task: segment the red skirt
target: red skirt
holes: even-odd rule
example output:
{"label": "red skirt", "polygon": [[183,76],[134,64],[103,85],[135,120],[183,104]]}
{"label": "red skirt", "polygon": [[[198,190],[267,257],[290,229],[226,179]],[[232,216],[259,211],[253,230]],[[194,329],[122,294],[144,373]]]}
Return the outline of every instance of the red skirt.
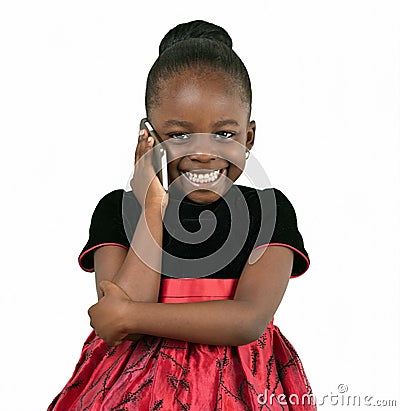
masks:
{"label": "red skirt", "polygon": [[[312,391],[296,351],[272,320],[258,339],[251,343],[239,346],[224,346],[200,344],[160,337],[145,336],[137,342],[126,341],[116,347],[109,346],[92,332],[84,344],[80,359],[71,378],[61,392],[49,406],[48,411],[128,411],[139,410],[192,411],[291,410],[302,411],[316,410]],[[166,279],[161,281],[160,302],[183,302],[232,299],[238,280],[202,279]]]}

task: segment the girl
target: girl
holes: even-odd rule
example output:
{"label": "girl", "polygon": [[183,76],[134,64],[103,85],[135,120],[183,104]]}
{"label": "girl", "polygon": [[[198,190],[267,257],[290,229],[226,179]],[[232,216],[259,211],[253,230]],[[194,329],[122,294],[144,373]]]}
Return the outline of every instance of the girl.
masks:
{"label": "girl", "polygon": [[145,129],[140,131],[135,156],[135,169],[131,183],[132,191],[114,190],[102,198],[93,213],[88,240],[79,257],[79,264],[85,271],[95,271],[99,302],[89,309],[93,331],[85,342],[81,356],[71,379],[49,407],[52,411],[80,410],[276,410],[314,410],[311,389],[297,353],[273,322],[273,316],[281,301],[290,277],[299,276],[308,269],[309,259],[299,232],[294,208],[282,192],[274,188],[260,190],[232,183],[241,175],[255,138],[255,124],[250,118],[252,93],[247,70],[233,50],[230,35],[220,27],[200,20],[179,25],[166,34],[160,45],[160,54],[149,73],[146,91],[146,113],[168,154],[168,193],[164,189],[151,162],[154,140]]}

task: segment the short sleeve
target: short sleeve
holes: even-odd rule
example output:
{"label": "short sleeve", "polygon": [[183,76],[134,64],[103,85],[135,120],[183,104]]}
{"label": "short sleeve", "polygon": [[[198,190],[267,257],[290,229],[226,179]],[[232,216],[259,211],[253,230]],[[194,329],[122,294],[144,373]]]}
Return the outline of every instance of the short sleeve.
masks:
{"label": "short sleeve", "polygon": [[[309,255],[305,248],[302,236],[298,228],[296,212],[293,206],[289,200],[280,190],[275,188],[271,189],[266,189],[259,192],[259,196],[263,211],[268,216],[261,221],[259,235],[254,245],[253,249],[269,245],[280,245],[288,247],[294,251],[294,259],[291,277],[297,277],[304,273],[308,270],[310,263]],[[270,217],[273,213],[275,218]],[[274,208],[270,205],[274,203]],[[274,224],[270,224],[274,220]],[[274,225],[272,230],[271,225]]]}
{"label": "short sleeve", "polygon": [[89,237],[86,244],[80,253],[78,258],[78,262],[83,271],[94,272],[94,251],[98,248],[107,245],[115,245],[128,249],[140,212],[140,207],[137,202],[132,193],[119,189],[106,194],[98,203],[92,215],[89,231]]}

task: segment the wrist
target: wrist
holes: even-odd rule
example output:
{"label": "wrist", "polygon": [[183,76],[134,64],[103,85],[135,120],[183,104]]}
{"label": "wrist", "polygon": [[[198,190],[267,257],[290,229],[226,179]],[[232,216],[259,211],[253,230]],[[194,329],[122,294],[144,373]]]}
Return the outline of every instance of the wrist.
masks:
{"label": "wrist", "polygon": [[156,203],[151,203],[153,204],[146,205],[143,212],[145,218],[148,219],[154,219],[154,218],[162,220],[164,216],[165,212],[165,208],[162,204]]}
{"label": "wrist", "polygon": [[152,213],[157,213],[163,216],[167,207],[169,198],[168,193],[163,190],[165,189],[163,189],[161,194],[159,194],[147,197],[146,198],[144,205],[144,210],[148,210]]}
{"label": "wrist", "polygon": [[138,329],[138,323],[137,319],[140,318],[140,303],[133,301],[129,301],[126,305],[124,310],[123,321],[123,329],[124,333],[128,334],[139,334]]}

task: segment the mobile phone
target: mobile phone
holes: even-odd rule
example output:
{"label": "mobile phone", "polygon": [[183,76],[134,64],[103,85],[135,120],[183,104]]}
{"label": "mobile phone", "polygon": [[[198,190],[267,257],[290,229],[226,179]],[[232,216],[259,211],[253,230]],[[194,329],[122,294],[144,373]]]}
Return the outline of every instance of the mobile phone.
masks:
{"label": "mobile phone", "polygon": [[146,129],[151,137],[153,137],[154,141],[153,150],[153,164],[156,174],[160,181],[166,191],[168,191],[168,181],[167,160],[166,151],[164,147],[162,146],[161,141],[153,127],[147,118],[143,118],[140,123],[140,129]]}

